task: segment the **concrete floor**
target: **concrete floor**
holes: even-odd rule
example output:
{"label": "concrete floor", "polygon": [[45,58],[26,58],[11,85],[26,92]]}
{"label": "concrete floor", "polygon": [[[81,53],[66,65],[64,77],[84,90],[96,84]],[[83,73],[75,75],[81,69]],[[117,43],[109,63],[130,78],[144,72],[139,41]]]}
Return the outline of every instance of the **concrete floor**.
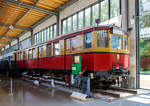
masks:
{"label": "concrete floor", "polygon": [[140,74],[140,86],[141,88],[150,89],[150,74]]}
{"label": "concrete floor", "polygon": [[150,91],[145,90],[145,93],[144,90],[139,90],[143,93],[135,97],[131,97],[122,99],[115,100],[111,102],[106,101],[101,99],[94,99],[94,101],[82,102],[74,100],[73,100],[69,98],[70,94],[56,89],[50,89],[42,87],[38,87],[26,82],[20,80],[16,80],[12,83],[14,83],[14,95],[12,96],[9,95],[10,88],[9,83],[9,81],[3,81],[3,79],[0,83],[0,106],[92,106],[90,105],[97,106],[150,106]]}

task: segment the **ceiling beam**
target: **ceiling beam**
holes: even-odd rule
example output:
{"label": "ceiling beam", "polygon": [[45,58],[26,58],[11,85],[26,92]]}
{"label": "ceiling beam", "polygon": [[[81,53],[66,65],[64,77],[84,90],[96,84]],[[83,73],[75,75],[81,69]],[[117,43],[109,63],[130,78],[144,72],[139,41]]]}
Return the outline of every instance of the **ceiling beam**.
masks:
{"label": "ceiling beam", "polygon": [[[68,0],[68,2],[64,4],[55,10],[54,13],[56,13],[55,15],[59,14],[57,13],[59,12],[63,10],[74,3],[78,1],[79,0]],[[32,29],[39,25],[48,19],[55,14],[51,14],[47,15],[47,16],[43,18],[35,24],[31,26]],[[23,17],[29,13],[31,9],[25,13],[22,17],[22,18],[21,18],[17,21],[15,25],[20,21]],[[26,31],[23,32],[17,37],[16,38],[20,37],[26,33],[28,32]],[[35,5],[41,0],[37,0],[34,4]],[[8,0],[6,1],[10,1],[12,0]],[[7,0],[2,0],[5,1]],[[1,41],[1,36],[0,39]]]}
{"label": "ceiling beam", "polygon": [[14,39],[17,37],[5,36],[2,38]]}
{"label": "ceiling beam", "polygon": [[34,9],[45,13],[49,14],[58,15],[53,11],[52,11],[42,8],[32,5],[23,3],[13,0],[2,0],[2,1],[14,4],[24,7],[30,9]]}
{"label": "ceiling beam", "polygon": [[[30,28],[19,27],[15,25],[13,27],[17,29],[23,30],[26,31],[30,31],[32,29]],[[8,27],[8,28],[12,25],[6,24],[4,24],[0,23],[0,26]]]}
{"label": "ceiling beam", "polygon": [[1,44],[7,45],[9,43],[1,42],[0,43]]}
{"label": "ceiling beam", "polygon": [[6,2],[0,13],[0,17],[2,15],[4,11],[7,6],[7,4]]}

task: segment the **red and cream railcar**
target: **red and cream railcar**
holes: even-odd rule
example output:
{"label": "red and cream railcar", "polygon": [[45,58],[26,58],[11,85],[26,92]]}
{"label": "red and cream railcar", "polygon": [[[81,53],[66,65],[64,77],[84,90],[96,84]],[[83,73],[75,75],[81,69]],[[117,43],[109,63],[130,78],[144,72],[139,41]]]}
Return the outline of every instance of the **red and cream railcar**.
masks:
{"label": "red and cream railcar", "polygon": [[16,60],[20,68],[23,69],[36,71],[40,70],[40,72],[46,70],[49,72],[60,73],[66,76],[66,75],[70,76],[72,72],[72,65],[74,62],[74,56],[80,55],[82,59],[82,66],[83,76],[92,76],[91,79],[100,79],[100,77],[104,77],[101,79],[109,80],[115,76],[119,76],[128,75],[129,65],[129,45],[128,47],[129,40],[128,35],[123,31],[120,28],[111,26],[102,26],[98,27],[93,27],[76,32],[61,36],[53,40],[40,44],[33,46],[29,48],[17,51],[15,53]]}

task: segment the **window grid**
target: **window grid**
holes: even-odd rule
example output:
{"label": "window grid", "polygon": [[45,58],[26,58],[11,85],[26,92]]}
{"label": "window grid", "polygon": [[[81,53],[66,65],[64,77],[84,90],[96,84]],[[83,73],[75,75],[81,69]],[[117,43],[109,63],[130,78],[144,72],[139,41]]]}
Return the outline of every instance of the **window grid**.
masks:
{"label": "window grid", "polygon": [[[81,10],[76,13],[75,13],[72,15],[63,19],[62,19],[61,23],[62,21],[61,28],[61,32],[62,34],[66,34],[70,32],[74,31],[78,29],[82,29],[81,28],[93,25],[96,25],[95,20],[95,19],[100,18],[101,18],[101,22],[103,22],[109,20],[109,19],[120,15],[121,13],[121,0],[105,0],[98,3],[95,3]],[[77,26],[78,27],[74,28],[74,18],[75,14],[77,17]],[[72,19],[72,25],[70,25],[70,21],[68,25],[68,19]],[[72,28],[69,27],[71,26]],[[94,7],[95,5],[95,9]],[[83,16],[83,20],[82,18]],[[71,29],[73,30],[70,30]]]}
{"label": "window grid", "polygon": [[41,43],[46,41],[51,40],[56,37],[58,36],[57,33],[57,28],[56,24],[54,24],[50,26],[34,34],[34,44],[36,44]]}

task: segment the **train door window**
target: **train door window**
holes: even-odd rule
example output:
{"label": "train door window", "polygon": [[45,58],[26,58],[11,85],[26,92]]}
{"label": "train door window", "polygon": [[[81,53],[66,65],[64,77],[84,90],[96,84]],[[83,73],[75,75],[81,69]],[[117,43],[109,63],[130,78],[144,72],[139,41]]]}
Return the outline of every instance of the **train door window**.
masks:
{"label": "train door window", "polygon": [[47,56],[51,56],[51,44],[48,44],[47,47]]}
{"label": "train door window", "polygon": [[70,39],[66,39],[66,51],[70,51],[70,45],[71,47],[70,43]]}
{"label": "train door window", "polygon": [[125,45],[125,50],[128,50],[128,40],[127,36],[124,37]]}
{"label": "train door window", "polygon": [[86,33],[85,36],[85,48],[91,48],[92,46],[92,33],[90,32],[91,33]]}
{"label": "train door window", "polygon": [[39,49],[39,58],[41,58],[43,53],[43,46],[40,46]]}
{"label": "train door window", "polygon": [[59,55],[60,53],[60,46],[59,42],[55,43],[54,44],[54,55]]}
{"label": "train door window", "polygon": [[111,47],[115,49],[122,49],[122,40],[121,36],[117,36],[113,35],[111,37]]}
{"label": "train door window", "polygon": [[100,30],[102,31],[98,31],[97,34],[97,46],[100,47],[104,48],[108,48],[109,41],[108,38],[108,34],[106,30]]}
{"label": "train door window", "polygon": [[32,49],[31,49],[27,52],[29,53],[28,56],[29,59],[32,59]]}
{"label": "train door window", "polygon": [[83,39],[81,35],[77,36],[73,38],[72,39],[72,51],[76,51],[75,50],[77,51],[82,49],[83,45]]}
{"label": "train door window", "polygon": [[35,60],[36,56],[36,52],[34,47],[32,51],[33,53],[33,57]]}

